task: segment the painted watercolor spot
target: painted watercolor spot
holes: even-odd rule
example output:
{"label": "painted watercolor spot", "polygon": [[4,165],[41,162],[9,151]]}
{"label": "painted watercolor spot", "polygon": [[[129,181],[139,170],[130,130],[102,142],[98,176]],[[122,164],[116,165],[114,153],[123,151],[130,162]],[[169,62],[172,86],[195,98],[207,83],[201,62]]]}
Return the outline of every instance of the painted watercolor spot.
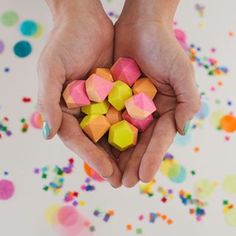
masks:
{"label": "painted watercolor spot", "polygon": [[31,37],[37,39],[42,37],[42,36],[44,32],[44,28],[42,24],[38,24],[37,26],[37,30],[33,36]]}
{"label": "painted watercolor spot", "polygon": [[45,218],[48,224],[53,225],[57,224],[58,223],[57,214],[60,208],[60,206],[58,205],[54,205],[50,206],[47,210],[46,208],[45,214]]}
{"label": "painted watercolor spot", "polygon": [[104,180],[101,176],[86,163],[84,163],[84,169],[87,175],[92,178],[92,179],[97,181],[99,182],[103,182]]}
{"label": "painted watercolor spot", "polygon": [[17,42],[14,46],[13,50],[14,50],[15,55],[21,58],[22,58],[26,57],[30,55],[32,51],[32,47],[30,43],[27,41],[21,41]]}
{"label": "painted watercolor spot", "polygon": [[235,117],[232,115],[226,115],[222,117],[220,121],[220,128],[225,131],[231,133],[231,132],[235,132],[236,130],[236,117]]}
{"label": "painted watercolor spot", "polygon": [[224,179],[223,184],[223,188],[226,193],[231,194],[236,194],[236,175],[228,175],[230,176],[226,176]]}
{"label": "painted watercolor spot", "polygon": [[206,102],[202,102],[199,112],[196,114],[196,118],[201,119],[199,120],[203,120],[207,118],[209,114],[210,111],[209,106]]}
{"label": "painted watercolor spot", "polygon": [[201,199],[205,199],[204,200],[212,196],[215,190],[218,185],[216,182],[210,180],[204,179],[197,181],[194,185],[194,191],[196,196]]}
{"label": "painted watercolor spot", "polygon": [[160,169],[162,174],[166,177],[171,181],[175,183],[183,183],[186,179],[187,175],[187,171],[186,170],[180,163],[173,159],[165,158],[164,159],[161,165]]}
{"label": "painted watercolor spot", "polygon": [[19,19],[19,17],[17,13],[13,11],[7,11],[3,13],[0,18],[0,22],[5,26],[10,27],[16,25]]}
{"label": "painted watercolor spot", "polygon": [[187,134],[183,136],[179,134],[177,134],[175,138],[174,143],[179,146],[186,146],[191,143],[192,139],[192,136],[190,131],[188,134],[187,132]]}
{"label": "painted watercolor spot", "polygon": [[75,208],[76,207],[70,206],[65,206],[53,205],[46,210],[45,215],[46,221],[51,225],[52,225],[58,236],[91,236],[93,232],[90,232],[89,227],[91,225],[90,221]]}
{"label": "painted watercolor spot", "polygon": [[37,112],[35,112],[31,115],[30,122],[32,126],[36,129],[42,129],[43,125],[43,118],[41,114],[42,113],[40,113],[36,111]]}
{"label": "painted watercolor spot", "polygon": [[211,124],[217,129],[221,128],[220,127],[220,124],[221,120],[225,113],[222,111],[216,111],[212,113],[210,119]]}
{"label": "painted watercolor spot", "polygon": [[13,196],[15,192],[15,187],[12,181],[7,180],[3,179],[4,180],[0,180],[0,200],[7,200],[13,197]]}
{"label": "painted watercolor spot", "polygon": [[236,208],[234,208],[230,210],[226,213],[225,218],[226,222],[231,226],[236,227]]}
{"label": "painted watercolor spot", "polygon": [[38,24],[35,21],[31,20],[27,20],[23,21],[20,25],[20,29],[19,27],[21,34],[22,32],[22,35],[30,37],[30,36],[34,36],[37,32],[38,28]]}
{"label": "painted watercolor spot", "polygon": [[68,206],[66,206],[59,209],[58,214],[58,223],[67,227],[75,224],[78,222],[79,215],[77,211],[74,207]]}
{"label": "painted watercolor spot", "polygon": [[1,39],[0,42],[0,54],[2,54],[4,52],[5,46],[3,41]]}

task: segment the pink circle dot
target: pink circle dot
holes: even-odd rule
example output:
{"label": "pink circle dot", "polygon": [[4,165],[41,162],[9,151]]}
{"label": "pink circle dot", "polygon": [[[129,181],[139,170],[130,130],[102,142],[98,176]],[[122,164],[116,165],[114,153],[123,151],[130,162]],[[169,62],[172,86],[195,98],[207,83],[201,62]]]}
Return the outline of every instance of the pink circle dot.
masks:
{"label": "pink circle dot", "polygon": [[15,188],[13,182],[12,182],[8,180],[0,180],[0,200],[6,200],[10,199],[13,195],[15,191]]}
{"label": "pink circle dot", "polygon": [[58,219],[59,223],[67,227],[69,227],[76,224],[78,222],[79,218],[79,216],[77,211],[74,207],[68,206],[64,206],[66,207],[63,207],[59,210],[58,215]]}

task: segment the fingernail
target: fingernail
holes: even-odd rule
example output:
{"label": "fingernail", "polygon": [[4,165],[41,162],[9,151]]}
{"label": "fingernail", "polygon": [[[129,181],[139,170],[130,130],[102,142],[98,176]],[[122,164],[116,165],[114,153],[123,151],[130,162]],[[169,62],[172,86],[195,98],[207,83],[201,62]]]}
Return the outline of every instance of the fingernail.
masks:
{"label": "fingernail", "polygon": [[43,127],[42,131],[43,133],[43,137],[46,139],[49,137],[51,129],[50,131],[50,129],[49,125],[47,121],[44,121],[43,123]]}
{"label": "fingernail", "polygon": [[188,120],[185,125],[184,129],[184,133],[185,135],[189,133],[191,129],[191,120]]}

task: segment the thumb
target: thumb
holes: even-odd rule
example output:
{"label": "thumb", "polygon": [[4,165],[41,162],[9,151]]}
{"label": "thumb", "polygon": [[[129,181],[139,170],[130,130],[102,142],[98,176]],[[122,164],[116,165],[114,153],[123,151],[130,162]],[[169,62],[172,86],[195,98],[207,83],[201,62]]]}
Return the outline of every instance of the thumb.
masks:
{"label": "thumb", "polygon": [[200,98],[195,80],[194,73],[192,66],[186,57],[186,60],[183,65],[183,59],[182,61],[177,58],[175,67],[179,71],[172,70],[171,80],[171,85],[175,92],[177,99],[177,104],[175,112],[175,119],[178,132],[182,135],[185,135],[190,130],[191,126],[191,121],[200,108]]}
{"label": "thumb", "polygon": [[44,67],[40,65],[38,70],[39,78],[38,101],[38,109],[41,113],[43,117],[43,135],[45,139],[50,139],[54,137],[59,129],[61,125],[62,119],[62,111],[60,105],[61,94],[65,78],[61,70],[56,70],[53,66],[49,69],[49,64]]}

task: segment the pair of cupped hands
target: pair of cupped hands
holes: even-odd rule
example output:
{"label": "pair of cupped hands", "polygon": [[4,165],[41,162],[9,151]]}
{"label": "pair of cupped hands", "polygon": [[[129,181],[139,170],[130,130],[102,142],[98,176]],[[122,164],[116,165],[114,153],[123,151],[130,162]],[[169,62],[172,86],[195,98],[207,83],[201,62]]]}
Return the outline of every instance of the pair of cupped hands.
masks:
{"label": "pair of cupped hands", "polygon": [[[96,171],[115,188],[122,186],[131,187],[140,181],[148,182],[153,179],[167,150],[172,143],[177,132],[183,135],[187,132],[194,114],[198,111],[200,102],[194,77],[193,68],[188,58],[176,39],[172,27],[158,20],[141,18],[131,22],[128,17],[123,13],[114,26],[103,10],[90,8],[77,14],[66,16],[54,16],[54,27],[40,58],[38,67],[39,75],[38,105],[49,128],[48,139],[53,138],[57,133],[65,145]],[[110,147],[105,138],[95,145],[82,131],[78,123],[79,110],[67,110],[61,96],[64,86],[72,81],[85,78],[92,69],[100,67],[110,67],[118,57],[128,57],[135,60],[144,74],[149,77],[158,89],[158,93],[154,101],[157,108],[157,114],[154,121],[146,131],[142,133],[136,146],[123,152],[119,152]]]}

